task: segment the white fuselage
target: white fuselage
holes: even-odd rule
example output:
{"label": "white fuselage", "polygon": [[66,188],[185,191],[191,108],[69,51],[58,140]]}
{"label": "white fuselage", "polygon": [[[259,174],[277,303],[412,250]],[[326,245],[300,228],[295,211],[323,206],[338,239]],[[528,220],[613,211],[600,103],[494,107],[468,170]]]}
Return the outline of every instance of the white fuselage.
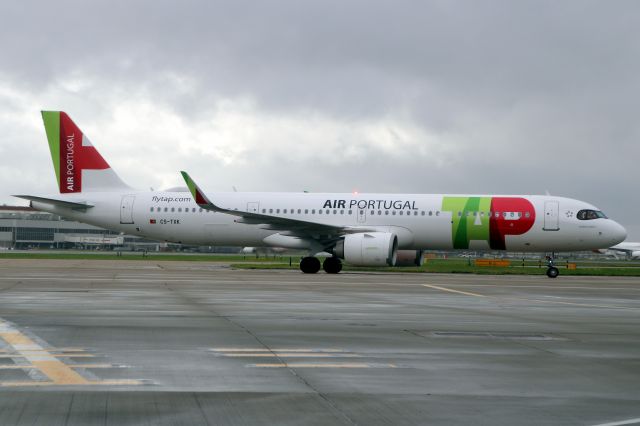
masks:
{"label": "white fuselage", "polygon": [[[280,193],[215,193],[216,202],[225,209],[243,211],[303,221],[372,231],[393,232],[398,238],[398,249],[468,249],[479,250],[502,249],[517,251],[566,251],[589,250],[610,247],[624,240],[627,231],[614,221],[603,217],[590,220],[581,220],[576,217],[578,212],[585,209],[598,210],[591,205],[574,199],[548,196],[520,196],[410,194]],[[312,249],[304,240],[292,238],[288,233],[262,224],[244,223],[237,216],[200,209],[189,192],[132,192],[95,192],[63,195],[57,194],[53,198],[89,203],[94,206],[85,210],[75,210],[42,202],[32,202],[33,207],[86,223],[156,240],[196,245],[271,246]]]}

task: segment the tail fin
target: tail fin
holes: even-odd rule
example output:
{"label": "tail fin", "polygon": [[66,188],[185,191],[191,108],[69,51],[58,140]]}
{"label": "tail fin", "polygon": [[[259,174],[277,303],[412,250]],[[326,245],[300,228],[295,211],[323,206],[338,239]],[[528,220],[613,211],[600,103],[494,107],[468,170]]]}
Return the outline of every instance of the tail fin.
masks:
{"label": "tail fin", "polygon": [[111,191],[128,188],[94,147],[88,139],[65,112],[59,111],[42,111],[43,119],[60,193],[73,193],[97,191]]}

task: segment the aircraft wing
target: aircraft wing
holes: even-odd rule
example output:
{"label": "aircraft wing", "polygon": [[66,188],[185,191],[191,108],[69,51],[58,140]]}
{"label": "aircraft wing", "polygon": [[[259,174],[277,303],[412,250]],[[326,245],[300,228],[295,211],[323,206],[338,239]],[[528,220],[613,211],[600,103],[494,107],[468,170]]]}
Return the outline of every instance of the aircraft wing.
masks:
{"label": "aircraft wing", "polygon": [[322,242],[329,242],[337,239],[345,234],[371,231],[373,230],[360,228],[337,226],[269,215],[223,208],[212,201],[206,195],[186,172],[182,171],[181,173],[185,181],[197,204],[204,209],[236,216],[239,218],[235,222],[249,224],[264,225],[262,228],[277,231],[284,231],[283,234],[305,238],[310,238]]}
{"label": "aircraft wing", "polygon": [[15,197],[37,202],[45,203],[60,207],[69,208],[75,210],[86,210],[93,207],[93,205],[86,203],[71,202],[69,201],[42,197],[26,195],[12,195]]}

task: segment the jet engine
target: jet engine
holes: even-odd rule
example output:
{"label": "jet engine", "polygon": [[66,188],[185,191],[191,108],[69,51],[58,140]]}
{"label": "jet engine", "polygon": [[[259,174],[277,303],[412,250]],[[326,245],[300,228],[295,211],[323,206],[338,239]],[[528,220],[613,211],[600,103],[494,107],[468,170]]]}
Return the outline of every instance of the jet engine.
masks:
{"label": "jet engine", "polygon": [[396,235],[392,233],[374,232],[347,234],[344,239],[338,242],[333,250],[334,254],[349,264],[357,266],[394,266],[396,262],[398,240]]}
{"label": "jet engine", "polygon": [[395,266],[422,266],[424,263],[424,250],[397,250],[397,258]]}
{"label": "jet engine", "polygon": [[631,253],[631,259],[640,259],[640,250],[636,250]]}

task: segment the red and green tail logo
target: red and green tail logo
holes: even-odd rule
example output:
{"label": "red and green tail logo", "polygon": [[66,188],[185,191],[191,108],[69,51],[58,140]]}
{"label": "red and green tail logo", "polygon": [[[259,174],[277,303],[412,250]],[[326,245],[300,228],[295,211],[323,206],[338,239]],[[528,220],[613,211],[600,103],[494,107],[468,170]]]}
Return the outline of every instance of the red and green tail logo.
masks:
{"label": "red and green tail logo", "polygon": [[66,113],[55,111],[43,111],[42,114],[60,192],[65,193],[73,193],[82,191],[83,170],[103,170],[111,168],[99,153],[91,144],[89,140],[69,117]]}

